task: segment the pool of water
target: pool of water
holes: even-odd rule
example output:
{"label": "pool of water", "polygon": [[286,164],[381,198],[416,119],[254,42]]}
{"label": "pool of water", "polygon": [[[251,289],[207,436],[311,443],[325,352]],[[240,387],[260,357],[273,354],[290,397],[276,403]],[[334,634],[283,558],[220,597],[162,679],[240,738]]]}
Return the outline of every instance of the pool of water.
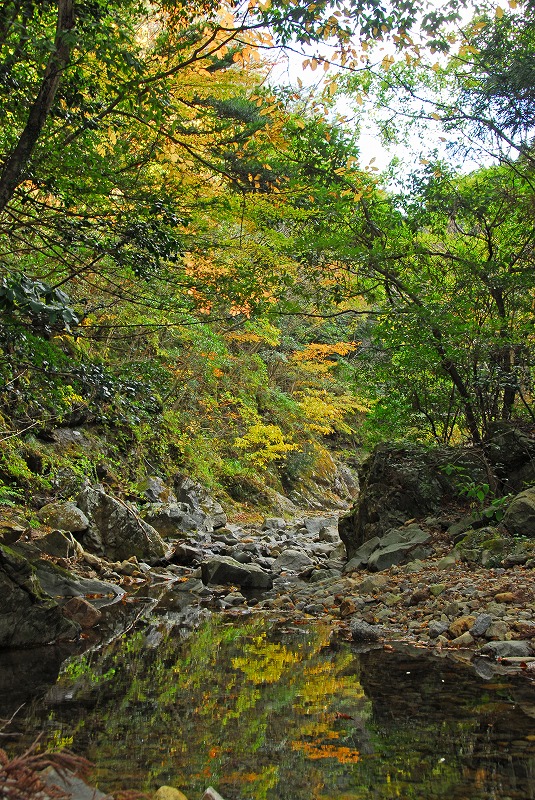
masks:
{"label": "pool of water", "polygon": [[[149,792],[164,784],[180,788],[193,800],[212,784],[228,800],[353,800],[399,798],[465,800],[535,799],[535,687],[525,677],[491,674],[481,678],[470,665],[404,646],[358,652],[350,644],[330,644],[328,630],[307,621],[302,624],[282,620],[209,618],[189,637],[170,611],[164,617],[84,654],[73,655],[60,665],[65,654],[59,653],[45,670],[45,657],[31,657],[26,669],[34,676],[33,687],[13,726],[25,731],[17,748],[43,730],[43,742],[66,745],[95,763],[91,781],[107,792],[131,788]],[[13,689],[0,711],[3,718],[21,698]],[[0,685],[6,686],[6,665],[0,660]]]}

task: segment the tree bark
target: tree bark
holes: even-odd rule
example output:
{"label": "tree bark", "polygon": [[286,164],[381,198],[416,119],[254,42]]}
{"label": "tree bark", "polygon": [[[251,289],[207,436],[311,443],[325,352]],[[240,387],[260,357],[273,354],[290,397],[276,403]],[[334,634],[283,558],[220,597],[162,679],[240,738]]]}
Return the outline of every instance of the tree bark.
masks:
{"label": "tree bark", "polygon": [[58,0],[58,12],[54,51],[51,55],[45,70],[39,91],[30,108],[26,124],[14,149],[6,158],[0,178],[0,213],[11,200],[18,185],[22,182],[25,170],[51,109],[65,68],[69,62],[71,50],[69,34],[74,27],[74,19],[73,0]]}

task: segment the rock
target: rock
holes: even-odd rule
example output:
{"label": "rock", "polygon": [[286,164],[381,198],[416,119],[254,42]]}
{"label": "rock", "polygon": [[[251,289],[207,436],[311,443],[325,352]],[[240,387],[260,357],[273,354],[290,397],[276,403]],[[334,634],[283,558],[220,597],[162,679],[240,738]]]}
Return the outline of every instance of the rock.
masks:
{"label": "rock", "polygon": [[212,584],[221,585],[236,584],[242,587],[264,589],[271,589],[273,585],[272,576],[254,564],[241,564],[230,557],[222,556],[217,556],[201,564],[203,583],[207,585]]}
{"label": "rock", "polygon": [[504,640],[509,632],[509,626],[504,621],[500,620],[496,620],[489,625],[484,634],[485,638],[489,640]]}
{"label": "rock", "polygon": [[63,639],[76,639],[79,632],[79,626],[64,617],[58,603],[44,591],[37,578],[35,569],[25,558],[10,548],[0,545],[0,647],[24,647],[50,643]]}
{"label": "rock", "polygon": [[99,622],[103,614],[84,598],[80,597],[73,597],[63,605],[62,609],[64,616],[80,625],[83,630],[92,628]]}
{"label": "rock", "polygon": [[512,592],[501,592],[496,594],[494,598],[496,602],[502,603],[506,603],[510,604],[515,602],[519,600],[518,595]]}
{"label": "rock", "polygon": [[432,584],[429,588],[430,593],[435,597],[437,597],[445,591],[447,587],[447,585],[443,583],[438,583],[440,584]]}
{"label": "rock", "polygon": [[527,434],[508,422],[497,422],[492,425],[486,451],[489,459],[504,484],[506,491],[520,491],[522,487],[531,482],[535,479],[535,440]]}
{"label": "rock", "polygon": [[398,528],[409,519],[426,517],[437,512],[446,498],[458,496],[458,489],[455,483],[455,472],[451,476],[445,475],[444,468],[451,463],[468,470],[475,483],[482,483],[488,480],[483,460],[475,450],[443,447],[431,448],[420,445],[383,443],[377,446],[373,453],[363,464],[360,471],[361,492],[357,503],[353,510],[339,520],[339,532],[350,559],[363,543],[374,536],[383,536],[389,529]]}
{"label": "rock", "polygon": [[449,555],[445,556],[438,561],[437,565],[437,569],[442,570],[447,570],[453,568],[459,560],[459,555],[455,550]]}
{"label": "rock", "polygon": [[470,630],[476,619],[474,616],[462,616],[452,622],[449,626],[448,631],[451,637],[455,639],[465,632]]}
{"label": "rock", "polygon": [[54,530],[35,540],[34,542],[37,547],[42,553],[58,558],[81,558],[84,552],[82,547],[79,542],[75,540],[72,534],[66,531],[60,530]]}
{"label": "rock", "polygon": [[18,541],[26,532],[28,527],[15,520],[7,520],[5,519],[0,521],[0,544],[4,544],[8,547]]}
{"label": "rock", "polygon": [[450,645],[461,647],[469,647],[473,645],[475,640],[469,631],[466,631],[457,637],[450,641]]}
{"label": "rock", "polygon": [[36,575],[43,590],[53,597],[81,597],[85,595],[94,595],[104,600],[101,605],[108,604],[124,594],[124,590],[113,584],[93,578],[84,578],[73,574],[52,562],[44,560],[38,560],[34,565]]}
{"label": "rock", "polygon": [[471,563],[480,564],[483,566],[495,566],[500,563],[508,545],[508,540],[502,535],[498,529],[490,526],[486,526],[477,530],[473,530],[468,533],[458,542],[457,547],[461,560]]}
{"label": "rock", "polygon": [[503,519],[503,523],[510,532],[516,536],[525,536],[531,538],[535,538],[535,487],[530,487],[514,497],[507,509]]}
{"label": "rock", "polygon": [[470,633],[475,637],[479,637],[484,635],[492,623],[492,616],[489,614],[479,614],[476,618],[474,623],[470,629]]}
{"label": "rock", "polygon": [[69,501],[58,501],[43,506],[37,513],[38,518],[45,524],[51,527],[70,532],[81,532],[87,530],[91,524],[85,513],[73,503]]}
{"label": "rock", "polygon": [[184,535],[189,532],[200,530],[212,529],[211,523],[207,524],[207,516],[201,512],[191,512],[185,504],[176,502],[171,503],[154,503],[144,510],[144,519],[163,537],[170,538]]}
{"label": "rock", "polygon": [[477,654],[487,654],[497,659],[502,658],[530,657],[532,654],[532,649],[529,642],[525,641],[493,641],[488,642],[479,649]]}
{"label": "rock", "polygon": [[314,516],[305,518],[305,527],[308,534],[316,537],[322,531],[337,528],[338,521],[336,517],[319,517]]}
{"label": "rock", "polygon": [[421,546],[431,539],[430,534],[423,531],[415,525],[406,528],[390,530],[385,536],[381,537],[378,545],[368,559],[368,570],[379,571],[404,563],[415,558],[424,558],[431,553],[429,549]]}
{"label": "rock", "polygon": [[435,620],[429,623],[428,632],[430,638],[434,639],[445,634],[449,627],[449,623],[437,620]]}
{"label": "rock", "polygon": [[168,786],[161,786],[155,793],[152,800],[188,800],[188,798],[178,789]]}
{"label": "rock", "polygon": [[287,526],[286,520],[284,518],[277,517],[273,518],[266,518],[262,525],[262,531],[276,531],[285,530]]}
{"label": "rock", "polygon": [[348,573],[367,565],[370,557],[380,544],[381,540],[379,537],[372,537],[357,549],[354,553],[353,557],[349,560],[344,569],[344,572]]}
{"label": "rock", "polygon": [[172,491],[161,478],[154,476],[148,476],[139,485],[139,489],[143,494],[146,500],[150,503],[173,503],[177,502],[177,498]]}
{"label": "rock", "polygon": [[202,796],[201,800],[225,800],[213,787],[208,787]]}
{"label": "rock", "polygon": [[350,623],[350,630],[353,641],[362,643],[379,641],[382,637],[382,629],[378,626],[372,625],[361,619],[352,619]]}
{"label": "rock", "polygon": [[97,789],[89,786],[81,779],[67,770],[62,770],[60,773],[50,766],[40,773],[40,777],[47,786],[59,788],[64,794],[66,800],[114,800],[110,795],[105,795]]}
{"label": "rock", "polygon": [[294,572],[300,572],[308,568],[313,567],[315,562],[305,553],[303,551],[291,549],[287,549],[278,556],[273,565],[273,571],[279,573],[283,571]]}
{"label": "rock", "polygon": [[205,530],[210,531],[227,525],[227,517],[220,503],[210,496],[206,489],[201,485],[188,478],[181,478],[175,484],[176,493],[179,501],[186,504],[192,513],[202,512],[205,516]]}
{"label": "rock", "polygon": [[178,543],[170,560],[174,563],[186,566],[190,566],[190,565],[201,561],[203,555],[201,550],[184,543]]}
{"label": "rock", "polygon": [[358,588],[361,594],[375,594],[386,586],[388,582],[388,578],[386,576],[378,575],[370,576],[361,581]]}
{"label": "rock", "polygon": [[108,495],[101,486],[95,488],[86,483],[79,497],[78,504],[90,520],[89,533],[83,538],[83,543],[88,545],[85,549],[100,551],[108,560],[121,561],[135,555],[138,559],[152,563],[162,558],[166,552],[166,545],[157,531],[142,519],[131,507]]}

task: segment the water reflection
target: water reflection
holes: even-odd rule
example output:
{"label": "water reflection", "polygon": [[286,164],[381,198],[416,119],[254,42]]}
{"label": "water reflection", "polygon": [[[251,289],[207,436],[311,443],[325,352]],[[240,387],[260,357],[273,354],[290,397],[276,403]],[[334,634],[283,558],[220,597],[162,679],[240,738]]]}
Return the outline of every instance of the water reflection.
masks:
{"label": "water reflection", "polygon": [[502,678],[486,683],[468,667],[418,651],[385,652],[382,648],[357,655],[349,646],[330,647],[327,630],[315,627],[282,628],[258,620],[238,624],[210,618],[192,637],[184,640],[182,628],[168,614],[164,621],[117,640],[100,651],[70,659],[53,689],[32,707],[27,724],[35,731],[44,728],[49,741],[69,743],[96,764],[93,778],[105,791],[132,788],[150,791],[162,784],[176,785],[194,799],[211,783],[229,800],[347,800],[404,798],[461,800],[535,798],[535,690],[523,679]]}

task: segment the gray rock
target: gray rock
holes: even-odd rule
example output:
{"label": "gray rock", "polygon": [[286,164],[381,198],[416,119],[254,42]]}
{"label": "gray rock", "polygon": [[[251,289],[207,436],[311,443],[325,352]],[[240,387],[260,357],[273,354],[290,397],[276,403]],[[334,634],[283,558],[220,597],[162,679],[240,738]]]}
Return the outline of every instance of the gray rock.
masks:
{"label": "gray rock", "polygon": [[362,545],[355,551],[354,555],[345,567],[344,572],[349,572],[367,565],[370,557],[380,544],[381,541],[379,537],[373,537]]}
{"label": "gray rock", "polygon": [[431,639],[435,639],[439,636],[445,634],[449,627],[449,622],[445,622],[438,620],[434,620],[429,623],[428,634]]}
{"label": "gray rock", "polygon": [[285,530],[287,526],[286,520],[282,518],[277,517],[275,518],[266,518],[262,525],[262,531],[276,531]]}
{"label": "gray rock", "polygon": [[390,568],[392,566],[405,563],[416,558],[424,558],[431,553],[429,549],[421,546],[429,541],[431,536],[416,526],[411,526],[403,529],[396,529],[389,531],[387,535],[381,538],[379,544],[373,551],[368,560],[368,568],[375,572]]}
{"label": "gray rock", "polygon": [[203,486],[195,482],[189,478],[183,478],[175,483],[176,493],[179,501],[186,504],[192,514],[200,512],[205,515],[205,529],[209,531],[217,528],[224,527],[227,523],[227,517],[221,504],[212,497]]}
{"label": "gray rock", "polygon": [[525,641],[492,641],[485,644],[478,650],[478,654],[487,654],[495,658],[521,657],[522,658],[532,656],[532,649],[529,642]]}
{"label": "gray rock", "polygon": [[58,558],[81,558],[84,552],[82,547],[79,542],[75,540],[71,533],[63,530],[55,530],[34,541],[37,548],[43,553]]}
{"label": "gray rock", "polygon": [[475,621],[470,630],[470,633],[475,637],[479,637],[484,635],[492,623],[493,619],[490,614],[481,614],[477,616]]}
{"label": "gray rock", "polygon": [[323,517],[320,516],[316,517],[307,517],[304,522],[308,534],[313,535],[318,535],[323,530],[334,528],[337,529],[338,521],[336,517]]}
{"label": "gray rock", "polygon": [[110,795],[105,795],[97,789],[89,786],[82,780],[72,773],[66,770],[60,773],[50,766],[40,773],[40,777],[47,786],[51,787],[56,787],[63,791],[67,800],[114,800]]}
{"label": "gray rock", "polygon": [[190,565],[201,561],[203,555],[201,550],[184,543],[179,543],[175,548],[171,561],[178,564],[186,566],[190,566]]}
{"label": "gray rock", "polygon": [[157,531],[140,517],[130,506],[108,495],[101,486],[94,488],[86,483],[79,497],[78,504],[90,520],[89,534],[82,540],[87,550],[95,549],[111,561],[122,561],[134,555],[139,559],[151,563],[162,558],[166,552],[166,545]]}
{"label": "gray rock", "polygon": [[353,641],[362,643],[379,641],[382,637],[383,633],[381,628],[378,626],[371,625],[363,620],[359,619],[352,619],[350,623],[350,630]]}
{"label": "gray rock", "polygon": [[241,564],[228,556],[217,556],[201,564],[202,575],[202,579],[205,584],[217,584],[222,585],[235,584],[241,587],[264,589],[271,589],[273,584],[271,575],[267,573],[255,564]]}
{"label": "gray rock", "polygon": [[154,476],[149,476],[143,480],[139,486],[140,491],[142,492],[146,500],[151,503],[172,503],[177,502],[177,498],[172,491],[161,478]]}
{"label": "gray rock", "polygon": [[119,586],[101,580],[77,576],[49,561],[40,560],[34,563],[35,572],[40,585],[47,594],[54,598],[75,597],[82,597],[86,595],[98,596],[92,602],[100,606],[109,604],[125,593]]}
{"label": "gray rock", "polygon": [[525,536],[531,538],[535,538],[535,487],[530,487],[513,498],[503,518],[503,523],[512,534],[516,536]]}
{"label": "gray rock", "polygon": [[273,565],[273,571],[278,572],[286,571],[293,572],[300,572],[310,567],[313,567],[315,562],[305,553],[299,550],[287,549],[278,556]]}
{"label": "gray rock", "polygon": [[82,510],[73,503],[69,501],[58,501],[43,506],[37,513],[38,518],[45,524],[51,527],[70,532],[81,532],[87,530],[90,524],[89,520]]}
{"label": "gray rock", "polygon": [[225,800],[213,787],[208,787],[202,796],[201,800]]}
{"label": "gray rock", "polygon": [[163,537],[169,537],[169,538],[181,536],[192,531],[211,529],[211,525],[207,526],[207,516],[201,512],[191,513],[186,504],[175,502],[169,503],[152,503],[149,507],[144,510],[144,519]]}
{"label": "gray rock", "polygon": [[35,569],[26,559],[10,548],[0,545],[0,647],[24,647],[50,643],[63,639],[75,639],[80,631],[79,626],[64,617],[58,603],[44,591],[37,578]]}

